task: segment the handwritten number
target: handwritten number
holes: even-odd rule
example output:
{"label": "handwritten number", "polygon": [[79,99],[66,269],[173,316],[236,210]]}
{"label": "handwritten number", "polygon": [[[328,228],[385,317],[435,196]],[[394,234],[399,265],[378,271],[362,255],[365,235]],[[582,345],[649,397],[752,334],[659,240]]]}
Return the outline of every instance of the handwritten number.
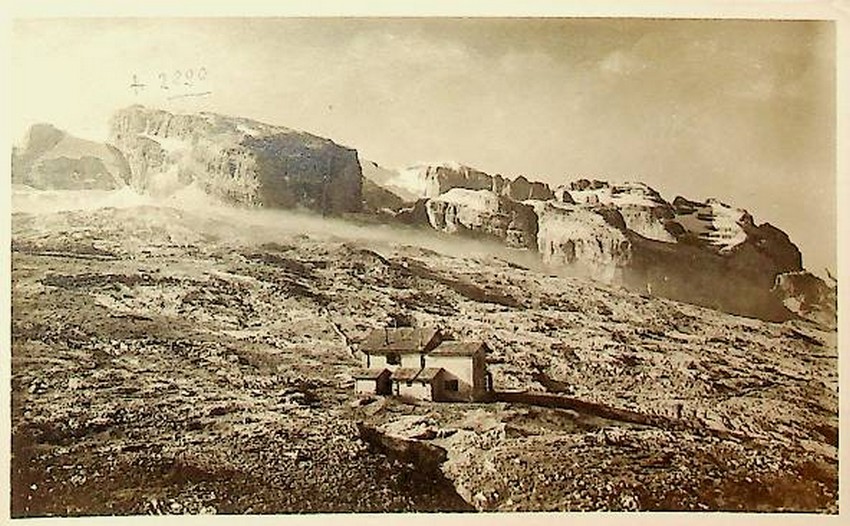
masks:
{"label": "handwritten number", "polygon": [[[168,72],[161,72],[157,74],[160,89],[165,90],[170,90],[172,84],[177,85],[192,86],[195,81],[200,82],[206,80],[208,73],[206,67],[201,67],[196,70],[193,67],[185,70],[175,69],[169,80]],[[131,88],[137,90],[145,85],[139,81],[134,73]]]}

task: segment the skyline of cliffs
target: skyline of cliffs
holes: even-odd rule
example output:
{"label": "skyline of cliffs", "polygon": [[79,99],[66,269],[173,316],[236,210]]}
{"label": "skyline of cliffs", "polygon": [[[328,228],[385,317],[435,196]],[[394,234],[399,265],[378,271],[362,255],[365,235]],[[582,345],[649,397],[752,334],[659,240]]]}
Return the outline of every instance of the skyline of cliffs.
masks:
{"label": "skyline of cliffs", "polygon": [[[108,137],[107,117],[117,108],[139,103],[184,113],[213,112],[242,116],[307,131],[358,149],[365,158],[393,167],[450,158],[490,173],[533,178],[556,186],[575,178],[643,181],[667,196],[683,193],[699,202],[713,196],[724,202],[744,203],[753,214],[784,229],[801,244],[814,269],[836,265],[835,28],[826,21],[596,19],[103,19],[15,20],[12,30],[12,135],[18,138],[31,123],[50,122],[76,135],[102,141]],[[182,85],[188,73],[192,86]]]}
{"label": "skyline of cliffs", "polygon": [[[111,120],[113,146],[77,139],[46,124],[32,128],[27,147],[13,151],[14,182],[44,189],[90,189],[104,179],[109,183],[101,189],[114,189],[117,175],[91,172],[82,180],[77,168],[64,181],[55,175],[44,179],[45,165],[93,166],[118,165],[125,184],[142,193],[163,196],[190,185],[225,204],[286,209],[303,208],[323,214],[369,213],[385,222],[428,227],[438,231],[493,240],[498,243],[535,252],[547,264],[572,268],[597,279],[620,283],[636,290],[746,315],[781,321],[791,314],[773,289],[779,274],[804,271],[801,252],[784,231],[768,223],[758,224],[750,213],[712,198],[702,203],[679,196],[668,202],[652,187],[640,182],[621,184],[582,179],[554,188],[522,176],[513,179],[493,175],[456,163],[422,165],[399,171],[386,170],[328,139],[243,118],[212,114],[174,114],[156,109],[134,106],[118,111]],[[98,151],[106,152],[106,163],[96,157]],[[117,161],[112,157],[119,151],[123,156]],[[80,159],[73,159],[76,144]]]}

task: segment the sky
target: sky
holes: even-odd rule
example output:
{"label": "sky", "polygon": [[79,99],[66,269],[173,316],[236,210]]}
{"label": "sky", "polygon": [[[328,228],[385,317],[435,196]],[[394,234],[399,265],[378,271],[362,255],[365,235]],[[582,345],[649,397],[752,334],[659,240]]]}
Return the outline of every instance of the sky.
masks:
{"label": "sky", "polygon": [[804,266],[819,274],[836,268],[835,28],[832,22],[802,21],[523,18],[378,18],[60,19],[16,19],[12,35],[12,135],[20,140],[33,122],[48,122],[81,137],[105,141],[112,111],[134,103],[181,112],[216,111],[307,131],[357,149],[362,157],[393,168],[424,162],[451,160],[510,177],[521,175],[557,186],[582,177],[613,181],[644,181],[670,201],[679,194],[698,201],[711,197],[748,210],[758,223],[769,222],[786,231],[803,252]]}

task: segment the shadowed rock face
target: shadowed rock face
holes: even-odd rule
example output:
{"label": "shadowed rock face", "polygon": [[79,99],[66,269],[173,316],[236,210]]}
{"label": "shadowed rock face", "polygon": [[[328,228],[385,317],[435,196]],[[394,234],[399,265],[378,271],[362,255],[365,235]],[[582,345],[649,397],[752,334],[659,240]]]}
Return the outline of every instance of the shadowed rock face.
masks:
{"label": "shadowed rock face", "polygon": [[196,184],[209,194],[228,202],[274,208],[303,207],[324,213],[356,212],[361,209],[361,171],[356,151],[336,144],[330,140],[278,126],[274,126],[251,120],[208,113],[183,115],[136,106],[116,112],[112,121],[111,139],[127,155],[132,171],[132,185],[139,190],[150,191],[162,184]]}
{"label": "shadowed rock face", "polygon": [[360,210],[361,194],[361,173],[356,151],[341,147],[328,140],[304,140],[303,136],[291,133],[277,133],[260,137],[246,136],[241,143],[254,157],[259,186],[258,199],[264,206],[276,208],[290,208],[300,205],[315,210],[330,212],[354,212]]}
{"label": "shadowed rock face", "polygon": [[553,198],[554,194],[547,184],[536,181],[530,181],[522,175],[513,180],[505,179],[498,175],[493,178],[493,191],[498,194],[503,195],[515,201],[523,201],[531,199],[536,200],[547,200]]}
{"label": "shadowed rock face", "polygon": [[29,131],[26,144],[22,149],[14,148],[12,155],[12,182],[43,190],[110,190],[122,187],[129,177],[130,169],[123,155],[115,148],[105,144],[77,138],[49,124],[35,124]]}
{"label": "shadowed rock face", "polygon": [[750,221],[743,225],[747,236],[747,243],[754,247],[759,253],[767,257],[773,262],[775,274],[802,271],[802,254],[786,233],[766,222],[756,227],[752,222],[752,218],[748,215]]}
{"label": "shadowed rock face", "polygon": [[648,239],[629,233],[633,256],[623,276],[627,287],[654,295],[695,304],[731,313],[773,321],[784,321],[795,317],[771,291],[773,261],[748,246],[743,246],[733,254],[720,254],[694,245],[665,243]]}
{"label": "shadowed rock face", "polygon": [[837,327],[837,288],[829,285],[823,280],[808,272],[802,271],[785,273],[777,275],[773,292],[789,310],[802,317],[829,327]]}
{"label": "shadowed rock face", "polygon": [[535,249],[537,244],[538,222],[532,207],[512,200],[487,190],[471,190],[456,188],[438,197],[424,201],[424,216],[417,216],[420,221],[424,219],[434,229],[445,232],[487,236],[497,238],[510,247]]}

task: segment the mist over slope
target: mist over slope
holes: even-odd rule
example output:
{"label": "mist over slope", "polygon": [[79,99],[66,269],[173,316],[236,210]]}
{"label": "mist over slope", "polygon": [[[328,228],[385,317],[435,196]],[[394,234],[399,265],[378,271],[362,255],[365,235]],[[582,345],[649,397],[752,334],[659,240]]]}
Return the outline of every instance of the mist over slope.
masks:
{"label": "mist over slope", "polygon": [[189,186],[169,195],[156,197],[136,191],[129,187],[118,190],[62,191],[37,191],[19,188],[13,190],[13,214],[50,217],[63,212],[88,212],[124,210],[126,214],[138,214],[157,222],[167,222],[169,218],[180,217],[182,222],[189,223],[197,233],[230,239],[235,244],[253,245],[276,241],[282,237],[302,235],[321,240],[337,242],[356,241],[380,251],[397,246],[418,247],[450,256],[492,259],[496,258],[522,265],[544,273],[572,275],[571,268],[547,265],[532,253],[507,247],[494,241],[483,239],[468,239],[396,223],[377,222],[361,216],[343,217],[323,217],[305,209],[292,209],[238,208],[211,197],[195,186]]}
{"label": "mist over slope", "polygon": [[[169,202],[222,203],[239,208],[306,210],[350,220],[331,226],[361,237],[392,238],[390,223],[407,235],[428,229],[463,238],[458,244],[471,250],[470,238],[483,242],[474,246],[549,272],[583,275],[650,294],[768,320],[780,321],[810,315],[834,327],[834,295],[822,291],[831,286],[804,270],[800,250],[781,229],[766,223],[758,224],[746,210],[711,199],[701,203],[679,196],[668,202],[656,190],[640,182],[620,183],[581,179],[554,189],[520,175],[514,179],[486,173],[456,162],[424,163],[395,171],[360,158],[355,150],[313,135],[252,120],[209,113],[181,115],[134,105],[116,113],[112,120],[112,139],[130,172],[123,177],[137,192]],[[299,212],[297,221],[272,214],[263,220],[283,228],[325,229]],[[804,272],[806,276],[794,289],[792,302],[782,276]],[[423,237],[430,249],[449,242],[448,237]],[[34,180],[23,171],[18,180]],[[101,190],[115,188],[103,183]]]}

